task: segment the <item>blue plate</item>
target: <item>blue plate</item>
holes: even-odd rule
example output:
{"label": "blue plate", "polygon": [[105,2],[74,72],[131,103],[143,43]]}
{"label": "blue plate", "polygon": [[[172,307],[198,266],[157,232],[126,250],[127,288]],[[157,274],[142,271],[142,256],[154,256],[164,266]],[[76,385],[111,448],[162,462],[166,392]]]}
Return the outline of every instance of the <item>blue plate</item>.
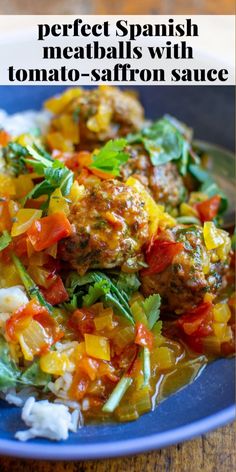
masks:
{"label": "blue plate", "polygon": [[[81,459],[94,459],[139,453],[181,442],[233,421],[235,416],[234,365],[234,359],[220,359],[208,365],[201,375],[191,384],[171,396],[160,404],[156,410],[143,416],[138,421],[122,424],[90,425],[83,428],[76,434],[71,434],[68,440],[62,443],[49,442],[43,439],[36,439],[23,444],[14,439],[14,432],[25,427],[20,418],[20,410],[0,401],[0,454],[28,458],[64,460]],[[138,87],[139,91],[148,116],[154,118],[168,112],[189,123],[195,130],[197,138],[212,142],[233,150],[234,94],[234,87]],[[48,97],[61,91],[63,87],[21,87],[15,86],[9,87],[1,86],[0,91],[0,107],[11,113],[31,108],[39,109],[43,101]]]}

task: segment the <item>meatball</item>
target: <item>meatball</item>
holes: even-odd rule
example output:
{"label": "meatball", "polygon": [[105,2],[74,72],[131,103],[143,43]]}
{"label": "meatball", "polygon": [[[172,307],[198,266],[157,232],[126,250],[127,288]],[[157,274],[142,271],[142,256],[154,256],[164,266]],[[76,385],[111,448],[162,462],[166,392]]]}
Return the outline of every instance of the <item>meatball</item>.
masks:
{"label": "meatball", "polygon": [[162,306],[164,311],[174,312],[178,313],[185,312],[191,309],[202,301],[206,292],[216,293],[222,285],[224,281],[224,275],[228,267],[228,261],[222,262],[217,259],[215,251],[208,251],[204,244],[202,228],[193,226],[185,228],[179,226],[162,232],[158,239],[166,241],[181,242],[183,246],[181,250],[174,256],[171,263],[163,270],[158,273],[154,273],[150,275],[145,275],[145,270],[141,272],[142,293],[146,296],[155,293],[159,293],[162,298]]}
{"label": "meatball", "polygon": [[131,157],[122,169],[122,178],[125,180],[131,175],[140,180],[143,185],[147,186],[156,203],[164,204],[167,208],[175,208],[183,201],[186,191],[182,177],[179,174],[176,165],[171,162],[158,166],[153,166],[148,155],[144,150],[142,146],[128,147]]}
{"label": "meatball", "polygon": [[[76,121],[79,130],[79,138],[78,142],[74,142],[74,148],[93,150],[95,146],[108,140],[127,135],[128,133],[138,131],[143,125],[144,116],[142,107],[135,95],[126,91],[122,91],[114,87],[103,86],[97,89],[81,90],[78,96],[74,98],[61,109],[59,115],[52,119],[51,123],[50,132],[57,132],[64,133],[63,127],[63,117],[72,117],[75,124]],[[67,134],[64,138],[68,138]]]}
{"label": "meatball", "polygon": [[81,274],[85,273],[89,268],[112,268],[120,265],[123,271],[132,271],[140,268],[140,263],[143,262],[142,246],[148,240],[149,234],[149,220],[147,212],[145,208],[145,204],[133,188],[127,186],[121,182],[113,180],[105,180],[99,184],[86,188],[83,198],[77,203],[72,205],[69,217],[69,219],[73,226],[74,232],[71,237],[62,241],[59,248],[59,253],[62,259],[69,262],[71,266]]}

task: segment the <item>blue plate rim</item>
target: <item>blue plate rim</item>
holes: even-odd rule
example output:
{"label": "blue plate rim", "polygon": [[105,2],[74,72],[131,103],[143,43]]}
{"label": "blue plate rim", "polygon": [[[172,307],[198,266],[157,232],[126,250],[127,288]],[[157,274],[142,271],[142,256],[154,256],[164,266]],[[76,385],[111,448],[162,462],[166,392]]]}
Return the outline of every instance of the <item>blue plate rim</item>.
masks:
{"label": "blue plate rim", "polygon": [[236,416],[236,408],[234,404],[217,413],[186,425],[165,432],[159,433],[149,436],[144,436],[137,439],[131,439],[101,444],[94,443],[87,445],[79,445],[79,441],[76,445],[64,445],[61,442],[57,443],[43,444],[43,453],[41,444],[25,443],[8,440],[0,440],[0,455],[30,459],[53,460],[82,460],[110,458],[138,454],[173,445],[191,439],[204,433],[204,434],[234,421]]}

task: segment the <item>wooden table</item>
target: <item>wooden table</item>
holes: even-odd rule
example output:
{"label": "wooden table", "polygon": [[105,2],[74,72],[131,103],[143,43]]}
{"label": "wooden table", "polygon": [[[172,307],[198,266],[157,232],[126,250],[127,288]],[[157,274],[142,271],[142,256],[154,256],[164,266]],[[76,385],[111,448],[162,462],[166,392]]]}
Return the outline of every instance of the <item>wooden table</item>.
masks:
{"label": "wooden table", "polygon": [[3,472],[233,472],[236,468],[236,463],[234,451],[235,445],[235,431],[232,425],[224,428],[189,442],[184,443],[161,450],[142,455],[116,459],[97,461],[55,462],[29,461],[14,459],[0,458],[0,471]]}
{"label": "wooden table", "polygon": [[[58,462],[28,461],[16,459],[0,458],[0,472],[231,472],[236,469],[236,461],[234,452],[236,435],[234,426],[230,425],[194,440],[158,451],[131,457],[117,459],[97,461]],[[235,14],[235,0],[98,0],[42,0],[34,1],[30,0],[0,0],[0,14],[136,14]]]}

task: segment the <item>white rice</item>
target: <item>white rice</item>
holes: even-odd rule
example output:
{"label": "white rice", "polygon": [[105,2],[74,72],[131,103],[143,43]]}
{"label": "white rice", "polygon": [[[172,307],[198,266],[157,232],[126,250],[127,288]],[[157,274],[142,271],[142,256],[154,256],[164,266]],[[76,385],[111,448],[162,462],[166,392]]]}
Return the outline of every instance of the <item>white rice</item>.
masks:
{"label": "white rice", "polygon": [[13,313],[23,305],[24,305],[28,302],[28,298],[26,294],[23,286],[11,286],[13,287],[5,288],[1,288],[0,291],[0,313]]}
{"label": "white rice", "polygon": [[62,376],[58,378],[57,378],[55,382],[49,382],[48,384],[48,388],[54,395],[60,399],[66,400],[67,402],[68,398],[68,391],[71,385],[72,381],[72,375],[67,372]]}
{"label": "white rice", "polygon": [[24,388],[17,392],[15,388],[10,388],[6,391],[4,396],[1,397],[10,404],[14,405],[18,407],[23,407],[23,406],[29,397],[32,396],[36,397],[39,395],[38,394],[37,390],[33,387],[29,386]]}
{"label": "white rice", "polygon": [[42,437],[58,441],[67,439],[69,435],[69,431],[76,432],[78,427],[78,422],[80,413],[78,410],[74,410],[71,414],[67,406],[60,404],[51,403],[46,400],[36,402],[34,397],[29,397],[22,410],[22,419],[30,429],[23,431],[18,431],[15,435],[16,438],[22,441],[26,441],[29,439],[36,437]]}
{"label": "white rice", "polygon": [[8,133],[14,137],[27,132],[32,131],[32,129],[38,128],[42,133],[46,132],[48,127],[51,115],[49,111],[42,110],[38,112],[32,110],[28,110],[20,113],[16,113],[12,115],[7,114],[4,110],[0,109],[0,127],[7,131]]}

